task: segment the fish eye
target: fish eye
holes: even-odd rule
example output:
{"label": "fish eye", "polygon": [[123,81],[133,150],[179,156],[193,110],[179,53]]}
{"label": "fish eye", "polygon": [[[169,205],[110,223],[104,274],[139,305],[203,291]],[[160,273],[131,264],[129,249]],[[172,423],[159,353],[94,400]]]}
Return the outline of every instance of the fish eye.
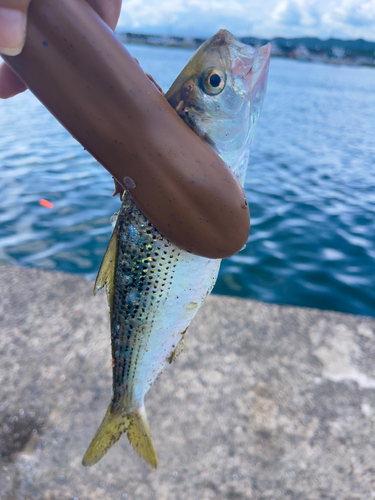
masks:
{"label": "fish eye", "polygon": [[222,92],[225,86],[225,78],[223,72],[218,69],[214,68],[208,68],[203,75],[202,83],[204,92],[210,95],[217,95]]}

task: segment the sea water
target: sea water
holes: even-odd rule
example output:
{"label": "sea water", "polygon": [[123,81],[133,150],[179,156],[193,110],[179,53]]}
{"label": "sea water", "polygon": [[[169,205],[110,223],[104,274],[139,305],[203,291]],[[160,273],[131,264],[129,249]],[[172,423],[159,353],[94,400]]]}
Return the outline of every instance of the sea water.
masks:
{"label": "sea water", "polygon": [[[336,66],[272,58],[267,92],[262,113],[253,143],[245,189],[251,211],[251,230],[247,246],[233,258],[224,260],[214,292],[271,302],[321,308],[375,316],[375,70],[371,68]],[[0,263],[82,274],[90,278],[95,277],[111,233],[110,217],[119,207],[119,199],[111,197],[113,182],[111,176],[70,136],[30,93],[0,103]],[[128,45],[128,49],[166,91],[193,53],[185,49]],[[53,202],[53,208],[41,206],[41,198]]]}

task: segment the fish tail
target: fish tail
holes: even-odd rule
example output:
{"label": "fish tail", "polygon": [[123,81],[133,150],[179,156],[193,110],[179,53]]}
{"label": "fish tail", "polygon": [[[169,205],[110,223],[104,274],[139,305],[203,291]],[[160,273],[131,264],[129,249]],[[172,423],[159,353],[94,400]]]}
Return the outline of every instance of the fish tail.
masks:
{"label": "fish tail", "polygon": [[137,453],[152,467],[156,469],[157,467],[158,461],[151,434],[144,405],[142,405],[136,412],[129,415],[130,420],[127,435],[130,443]]}
{"label": "fish tail", "polygon": [[128,438],[132,446],[142,458],[154,468],[157,468],[157,457],[148,423],[144,405],[140,406],[135,412],[129,413],[125,413],[120,407],[116,406],[111,403],[103,420],[98,430],[88,448],[82,462],[83,466],[91,466],[98,462],[106,453],[119,439],[124,432],[127,432]]}
{"label": "fish tail", "polygon": [[119,408],[111,403],[103,420],[88,448],[82,462],[83,466],[91,466],[98,462],[106,453],[119,439],[123,432],[126,432],[129,426],[129,420],[128,415]]}

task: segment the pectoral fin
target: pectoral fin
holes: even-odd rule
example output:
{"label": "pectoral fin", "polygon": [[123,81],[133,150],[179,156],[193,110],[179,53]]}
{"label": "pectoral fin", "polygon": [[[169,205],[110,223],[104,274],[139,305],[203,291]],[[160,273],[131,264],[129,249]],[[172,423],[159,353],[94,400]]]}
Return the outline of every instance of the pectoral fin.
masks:
{"label": "pectoral fin", "polygon": [[168,355],[167,361],[168,361],[170,365],[181,353],[186,352],[186,345],[184,336],[183,336],[175,348],[169,356]]}
{"label": "pectoral fin", "polygon": [[112,315],[113,296],[114,290],[114,283],[115,271],[117,255],[117,247],[118,243],[117,238],[117,226],[113,231],[112,235],[105,253],[96,279],[94,287],[94,295],[101,289],[106,285],[106,290],[109,307]]}

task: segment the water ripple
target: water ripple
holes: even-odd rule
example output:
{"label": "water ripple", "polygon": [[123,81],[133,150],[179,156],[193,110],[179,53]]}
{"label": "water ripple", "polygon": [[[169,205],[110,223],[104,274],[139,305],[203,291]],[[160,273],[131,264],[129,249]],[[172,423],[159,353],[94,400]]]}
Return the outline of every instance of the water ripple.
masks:
{"label": "water ripple", "polygon": [[[268,89],[263,111],[255,137],[245,189],[251,212],[251,232],[245,249],[223,262],[215,292],[267,301],[338,310],[375,316],[375,136],[375,70],[368,68],[338,67],[272,59]],[[84,274],[92,279],[96,274],[111,233],[109,218],[119,208],[119,200],[112,198],[113,184],[111,177],[62,128],[28,92],[10,101],[0,102],[0,166],[2,195],[0,201],[0,263],[17,264]],[[130,51],[166,90],[191,55],[187,50],[130,46]],[[48,209],[38,204],[41,197],[50,200],[55,207]]]}

